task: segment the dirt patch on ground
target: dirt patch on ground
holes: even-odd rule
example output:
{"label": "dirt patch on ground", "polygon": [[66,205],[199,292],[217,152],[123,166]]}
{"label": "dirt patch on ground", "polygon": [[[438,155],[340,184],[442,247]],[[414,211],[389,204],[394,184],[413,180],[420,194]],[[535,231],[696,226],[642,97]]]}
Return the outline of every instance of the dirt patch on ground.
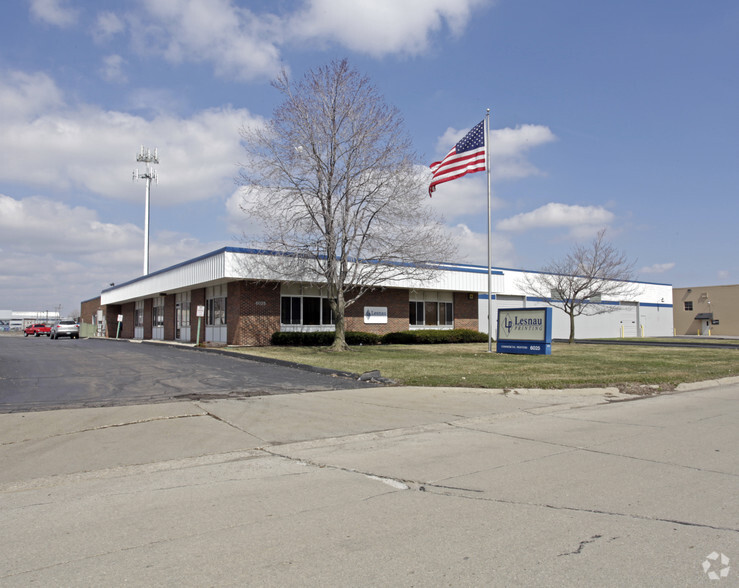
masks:
{"label": "dirt patch on ground", "polygon": [[657,395],[664,392],[673,391],[676,386],[669,384],[653,384],[621,383],[616,385],[620,393],[624,394],[644,396],[650,396]]}

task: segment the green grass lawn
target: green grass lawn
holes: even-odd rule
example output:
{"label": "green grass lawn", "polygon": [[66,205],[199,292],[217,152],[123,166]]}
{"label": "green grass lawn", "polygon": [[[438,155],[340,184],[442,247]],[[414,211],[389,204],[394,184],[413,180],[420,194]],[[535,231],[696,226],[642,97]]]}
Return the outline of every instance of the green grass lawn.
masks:
{"label": "green grass lawn", "polygon": [[325,348],[281,347],[237,348],[244,353],[263,356],[355,373],[378,370],[383,377],[390,378],[403,385],[483,387],[488,388],[563,388],[646,385],[655,385],[664,390],[671,389],[678,384],[739,375],[739,350],[700,348],[643,347],[638,346],[553,344],[551,356],[497,354],[487,352],[487,344],[466,344],[363,346],[341,353],[326,352]]}

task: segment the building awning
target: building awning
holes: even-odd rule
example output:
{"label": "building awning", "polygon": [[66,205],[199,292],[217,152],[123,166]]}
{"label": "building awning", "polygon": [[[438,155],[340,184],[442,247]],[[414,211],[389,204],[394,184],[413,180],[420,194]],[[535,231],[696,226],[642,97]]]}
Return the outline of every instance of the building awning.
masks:
{"label": "building awning", "polygon": [[698,313],[695,317],[696,320],[713,320],[713,313]]}

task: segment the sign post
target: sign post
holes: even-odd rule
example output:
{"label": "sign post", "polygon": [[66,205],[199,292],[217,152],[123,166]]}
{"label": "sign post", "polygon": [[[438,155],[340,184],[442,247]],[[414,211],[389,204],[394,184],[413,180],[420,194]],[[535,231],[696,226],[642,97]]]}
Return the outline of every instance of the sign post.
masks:
{"label": "sign post", "polygon": [[200,332],[201,326],[201,321],[205,314],[205,305],[197,305],[196,310],[196,315],[198,318],[198,322],[196,338],[196,346],[199,345]]}
{"label": "sign post", "polygon": [[552,338],[551,332],[552,320],[552,308],[505,309],[498,309],[498,322],[497,353],[550,355]]}
{"label": "sign post", "polygon": [[116,339],[120,339],[119,338],[121,327],[123,320],[123,315],[118,313],[117,318],[117,323],[118,321],[117,328]]}

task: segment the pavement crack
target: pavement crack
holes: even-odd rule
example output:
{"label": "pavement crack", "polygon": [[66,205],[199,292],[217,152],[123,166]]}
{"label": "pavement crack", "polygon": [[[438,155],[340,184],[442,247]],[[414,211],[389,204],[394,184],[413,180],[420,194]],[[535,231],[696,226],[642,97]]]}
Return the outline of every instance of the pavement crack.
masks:
{"label": "pavement crack", "polygon": [[270,455],[288,460],[302,465],[322,469],[331,469],[331,470],[360,475],[375,481],[379,481],[399,490],[406,490],[413,489],[421,491],[426,491],[430,488],[447,491],[454,491],[476,493],[480,493],[484,492],[483,490],[450,486],[438,484],[431,482],[414,480],[410,479],[386,476],[347,467],[321,463],[303,458],[296,458],[286,454],[278,452],[266,447],[261,447],[256,449]]}
{"label": "pavement crack", "polygon": [[493,435],[563,448],[574,451],[578,450],[585,452],[613,457],[617,457],[642,462],[673,467],[707,473],[737,477],[739,474],[731,472],[715,470],[671,462],[658,460],[602,450],[583,446],[575,445],[516,435],[509,434],[477,428],[470,426],[465,426],[458,423],[447,423],[448,425],[468,430],[472,430]]}
{"label": "pavement crack", "polygon": [[739,528],[726,527],[668,518],[613,511],[591,508],[576,507],[564,505],[559,505],[543,503],[538,503],[480,496],[473,496],[462,494],[456,494],[449,492],[444,492],[439,494],[470,500],[476,500],[516,506],[523,506],[563,511],[610,516],[636,520],[673,524],[690,527],[732,532],[739,533]]}
{"label": "pavement crack", "polygon": [[207,414],[182,414],[184,415],[161,416],[117,423],[113,423],[58,433],[37,438],[29,439],[23,439],[0,443],[0,446],[5,446],[32,441],[37,441],[46,440],[78,434],[103,430],[137,425],[160,421],[203,417]]}
{"label": "pavement crack", "polygon": [[588,544],[595,543],[597,540],[602,538],[602,535],[595,534],[591,538],[586,540],[580,541],[578,548],[574,551],[562,553],[559,554],[559,557],[579,554],[583,551],[584,547]]}
{"label": "pavement crack", "polygon": [[253,433],[250,432],[223,418],[217,415],[210,411],[199,402],[193,403],[205,413],[203,416],[207,416],[212,418],[215,420],[225,424],[241,432],[249,435],[257,439],[262,442],[266,442],[266,440]]}

